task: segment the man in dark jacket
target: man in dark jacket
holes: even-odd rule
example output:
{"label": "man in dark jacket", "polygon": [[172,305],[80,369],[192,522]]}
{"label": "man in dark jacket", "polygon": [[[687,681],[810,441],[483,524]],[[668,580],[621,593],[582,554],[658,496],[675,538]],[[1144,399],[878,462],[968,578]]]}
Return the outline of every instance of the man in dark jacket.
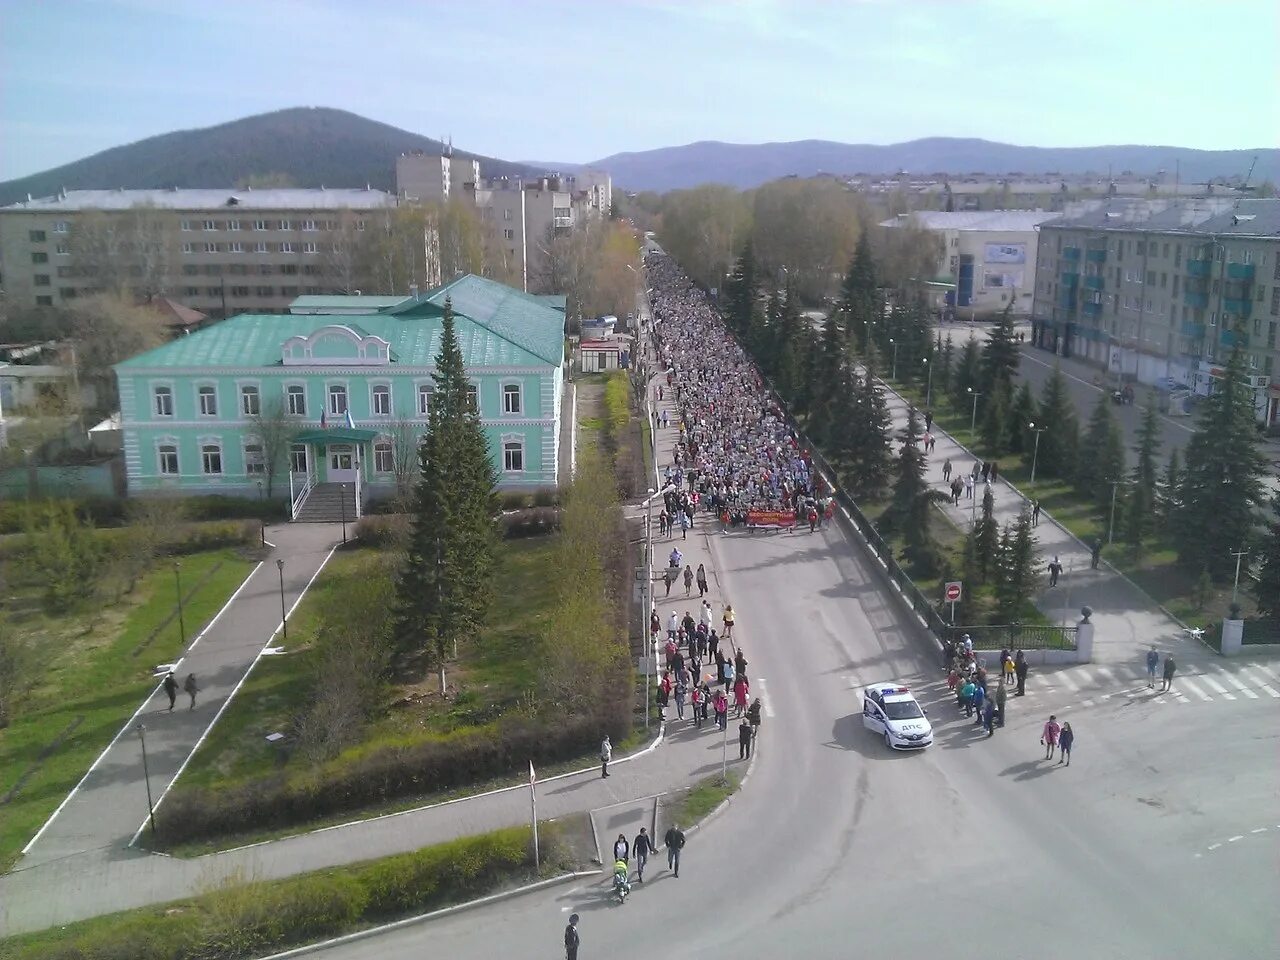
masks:
{"label": "man in dark jacket", "polygon": [[1166,654],[1164,661],[1162,677],[1162,686],[1160,692],[1171,690],[1173,677],[1176,669],[1176,664],[1172,654]]}
{"label": "man in dark jacket", "polygon": [[171,670],[165,677],[162,685],[169,702],[168,708],[169,712],[173,711],[175,705],[176,697],[179,687],[175,677]]}
{"label": "man in dark jacket", "polygon": [[669,869],[673,870],[673,875],[678,878],[681,852],[685,843],[685,834],[674,822],[664,836],[664,841],[667,851]]}
{"label": "man in dark jacket", "polygon": [[647,832],[647,828],[642,827],[633,842],[632,852],[636,860],[637,868],[637,882],[643,882],[643,872],[649,855],[653,850],[653,843]]}
{"label": "man in dark jacket", "polygon": [[745,759],[749,759],[751,754],[752,731],[748,720],[743,718],[739,727],[739,734],[740,760]]}
{"label": "man in dark jacket", "polygon": [[1017,678],[1017,687],[1016,696],[1021,696],[1025,695],[1025,683],[1028,671],[1028,664],[1025,658],[1024,652],[1020,650],[1016,652],[1015,663],[1015,674]]}
{"label": "man in dark jacket", "polygon": [[577,925],[579,921],[579,915],[575,913],[569,918],[569,922],[565,929],[564,936],[564,940],[566,955],[566,960],[577,960],[580,939],[577,930]]}

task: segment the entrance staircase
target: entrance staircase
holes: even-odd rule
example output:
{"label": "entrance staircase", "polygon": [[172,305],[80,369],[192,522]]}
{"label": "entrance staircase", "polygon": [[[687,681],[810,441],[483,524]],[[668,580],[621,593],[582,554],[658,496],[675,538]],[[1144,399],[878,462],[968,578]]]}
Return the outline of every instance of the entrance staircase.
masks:
{"label": "entrance staircase", "polygon": [[303,501],[297,508],[295,522],[340,522],[344,516],[344,498],[345,500],[345,519],[350,522],[357,520],[356,501],[356,485],[351,483],[346,484],[334,483],[318,483],[313,486]]}

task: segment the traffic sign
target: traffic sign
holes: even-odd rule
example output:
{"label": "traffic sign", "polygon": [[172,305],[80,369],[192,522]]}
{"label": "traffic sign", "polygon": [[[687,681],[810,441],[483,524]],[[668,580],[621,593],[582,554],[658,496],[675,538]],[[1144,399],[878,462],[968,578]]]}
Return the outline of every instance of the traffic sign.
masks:
{"label": "traffic sign", "polygon": [[945,583],[944,592],[945,601],[954,603],[960,600],[962,595],[962,582],[956,581]]}

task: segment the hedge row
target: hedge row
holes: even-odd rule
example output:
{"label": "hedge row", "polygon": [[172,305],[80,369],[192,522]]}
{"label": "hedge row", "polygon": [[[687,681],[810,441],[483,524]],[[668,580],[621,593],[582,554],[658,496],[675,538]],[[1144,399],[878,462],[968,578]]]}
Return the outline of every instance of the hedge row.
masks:
{"label": "hedge row", "polygon": [[[559,507],[540,506],[522,508],[501,514],[498,521],[504,539],[518,539],[549,534],[559,530],[561,512]],[[365,546],[382,547],[393,544],[401,531],[406,531],[413,519],[407,514],[364,515],[355,525],[354,531],[359,543]]]}
{"label": "hedge row", "polygon": [[156,814],[160,843],[167,847],[240,833],[246,829],[267,830],[299,825],[389,802],[471,785],[526,770],[528,761],[540,766],[572,759],[594,750],[606,732],[618,740],[627,735],[625,720],[577,717],[546,723],[525,717],[511,717],[489,726],[392,745],[351,749],[329,762],[291,774],[282,773],[215,788],[185,790],[174,793]]}
{"label": "hedge row", "polygon": [[[517,827],[460,839],[409,853],[275,881],[254,882],[205,894],[192,899],[135,910],[73,924],[51,931],[14,938],[0,947],[4,957],[27,960],[238,960],[345,933],[357,928],[479,897],[500,886],[533,878],[529,828]],[[540,844],[544,865],[556,870],[565,865],[564,847],[556,823],[541,824]]]}
{"label": "hedge row", "polygon": [[[182,523],[169,533],[157,552],[166,556],[180,556],[229,547],[253,547],[259,545],[262,537],[261,522],[257,520],[236,520]],[[104,528],[95,532],[109,554],[129,551],[130,528]],[[28,548],[28,537],[19,534],[11,537],[0,546],[0,558],[11,560],[23,559]]]}
{"label": "hedge row", "polygon": [[[288,519],[288,503],[281,500],[211,495],[173,498],[165,499],[180,506],[183,519],[194,522],[222,520],[251,519],[272,521]],[[139,499],[97,497],[70,499],[78,514],[100,527],[118,527],[129,524],[129,505],[139,503]],[[7,499],[0,502],[0,534],[22,531],[24,518],[30,509],[42,502],[22,499]]]}

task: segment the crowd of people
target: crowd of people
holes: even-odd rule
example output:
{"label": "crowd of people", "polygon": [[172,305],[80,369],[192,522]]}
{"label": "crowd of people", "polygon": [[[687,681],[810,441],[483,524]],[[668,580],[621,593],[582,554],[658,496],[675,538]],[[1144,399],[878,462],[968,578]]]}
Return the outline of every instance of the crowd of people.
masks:
{"label": "crowd of people", "polygon": [[[692,511],[705,509],[734,526],[749,524],[753,515],[791,512],[796,517],[820,522],[827,503],[819,502],[825,490],[812,468],[811,459],[788,424],[782,408],[743,349],[728,334],[716,309],[668,256],[653,253],[645,260],[651,288],[654,349],[665,377],[660,398],[674,403],[680,438],[666,475],[669,487],[678,492],[679,507],[669,513],[683,531]],[[654,417],[661,423],[668,414],[655,411]]]}

